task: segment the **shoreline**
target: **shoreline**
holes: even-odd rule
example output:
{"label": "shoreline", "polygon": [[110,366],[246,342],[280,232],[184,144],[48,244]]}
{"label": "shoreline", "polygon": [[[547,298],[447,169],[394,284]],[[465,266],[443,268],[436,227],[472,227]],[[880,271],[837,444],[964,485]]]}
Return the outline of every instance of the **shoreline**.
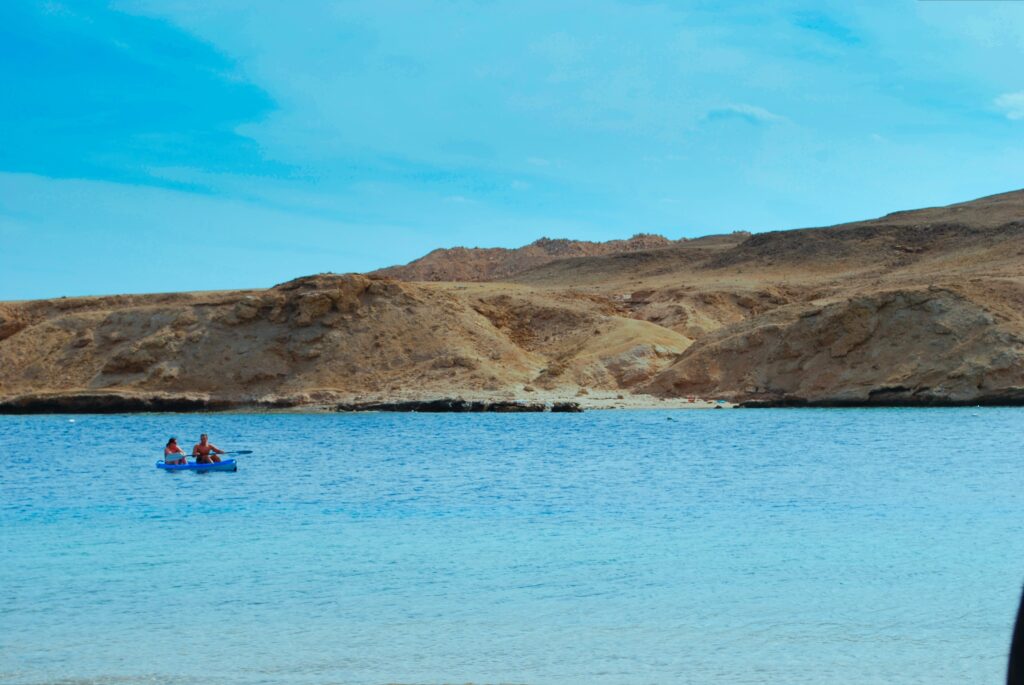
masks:
{"label": "shoreline", "polygon": [[595,391],[582,395],[543,391],[531,391],[518,395],[506,392],[479,393],[324,396],[320,393],[313,395],[230,398],[193,394],[97,392],[75,393],[42,393],[0,398],[0,415],[166,413],[232,412],[287,413],[346,413],[375,411],[437,413],[509,413],[532,412],[573,413],[596,410],[633,409],[639,410],[668,409],[692,410],[736,407],[734,403],[694,398],[660,398],[614,391],[604,392]]}
{"label": "shoreline", "polygon": [[1013,394],[962,399],[926,397],[874,397],[866,401],[838,398],[809,400],[804,398],[748,399],[736,402],[693,397],[661,398],[655,396],[612,391],[591,391],[585,394],[533,390],[518,394],[507,392],[370,395],[346,395],[325,391],[297,395],[229,398],[197,394],[99,392],[45,393],[0,397],[0,415],[163,413],[349,413],[376,412],[411,413],[577,413],[585,411],[630,410],[695,410],[743,408],[753,409],[776,408],[912,408],[1024,406],[1024,395]]}

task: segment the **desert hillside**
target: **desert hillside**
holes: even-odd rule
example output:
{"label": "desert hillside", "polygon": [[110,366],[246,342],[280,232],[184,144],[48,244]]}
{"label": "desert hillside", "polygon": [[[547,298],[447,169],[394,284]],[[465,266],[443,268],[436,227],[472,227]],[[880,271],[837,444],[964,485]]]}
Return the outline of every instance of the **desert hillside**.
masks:
{"label": "desert hillside", "polygon": [[83,298],[0,303],[0,408],[7,410],[325,405],[394,399],[580,397],[602,393],[651,399],[698,397],[767,404],[907,404],[1024,403],[1024,190],[951,206],[895,213],[878,219],[829,227],[673,241],[649,234],[604,244],[544,239],[520,249],[438,250],[411,264],[366,274],[308,276],[266,290]]}
{"label": "desert hillside", "polygon": [[[489,281],[507,278],[532,268],[561,259],[647,251],[669,246],[687,240],[671,241],[663,236],[648,234],[637,234],[628,239],[599,242],[542,238],[526,246],[514,249],[498,248],[440,248],[406,265],[388,267],[371,273],[370,275],[389,277],[407,281]],[[750,234],[737,232],[734,242]]]}

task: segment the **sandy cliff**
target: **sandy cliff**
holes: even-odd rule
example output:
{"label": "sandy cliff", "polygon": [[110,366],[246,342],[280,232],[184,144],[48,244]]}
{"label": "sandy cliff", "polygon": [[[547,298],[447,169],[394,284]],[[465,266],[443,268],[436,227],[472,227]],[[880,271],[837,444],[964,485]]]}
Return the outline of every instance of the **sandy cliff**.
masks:
{"label": "sandy cliff", "polygon": [[0,407],[6,410],[176,408],[307,405],[447,397],[548,398],[645,393],[652,398],[703,397],[787,404],[907,404],[1024,402],[1024,191],[946,207],[895,213],[879,219],[827,228],[717,236],[680,242],[644,235],[607,244],[544,240],[518,250],[439,250],[416,262],[368,275],[323,275],[301,278],[266,290],[64,299],[0,304]]}
{"label": "sandy cliff", "polygon": [[711,333],[640,390],[659,395],[698,394],[798,404],[919,404],[1024,402],[1024,330],[1019,319],[1003,318],[955,288],[933,287],[904,289],[865,294],[823,305],[811,303],[785,307]]}
{"label": "sandy cliff", "polygon": [[0,305],[0,394],[9,410],[41,408],[193,408],[241,405],[280,406],[404,398],[444,397],[463,394],[508,397],[535,383],[539,388],[571,387],[616,388],[647,380],[692,342],[684,335],[619,314],[600,300],[493,287],[470,293],[351,274],[301,278],[264,291],[250,291],[65,299]]}

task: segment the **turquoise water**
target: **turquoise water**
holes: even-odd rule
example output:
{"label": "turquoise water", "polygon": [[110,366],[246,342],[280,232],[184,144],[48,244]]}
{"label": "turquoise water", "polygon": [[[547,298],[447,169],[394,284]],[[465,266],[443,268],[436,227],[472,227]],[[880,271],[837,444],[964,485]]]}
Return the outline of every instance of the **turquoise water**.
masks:
{"label": "turquoise water", "polygon": [[[520,415],[177,415],[0,417],[0,683],[499,683],[564,684],[727,683],[997,683],[1001,678],[1024,569],[1024,411],[1019,409],[627,411]],[[233,474],[167,474],[152,467],[171,433],[188,446],[204,430],[220,447],[257,450]]]}

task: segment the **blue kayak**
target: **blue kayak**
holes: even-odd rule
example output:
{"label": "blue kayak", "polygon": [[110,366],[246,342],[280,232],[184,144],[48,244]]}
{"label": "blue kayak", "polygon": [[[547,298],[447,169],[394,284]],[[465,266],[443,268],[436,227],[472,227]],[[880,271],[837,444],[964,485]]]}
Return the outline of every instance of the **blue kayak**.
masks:
{"label": "blue kayak", "polygon": [[167,464],[162,460],[156,462],[156,467],[168,471],[192,471],[196,472],[223,471],[233,472],[237,471],[237,464],[235,459],[227,459],[216,463],[197,463],[175,464]]}

